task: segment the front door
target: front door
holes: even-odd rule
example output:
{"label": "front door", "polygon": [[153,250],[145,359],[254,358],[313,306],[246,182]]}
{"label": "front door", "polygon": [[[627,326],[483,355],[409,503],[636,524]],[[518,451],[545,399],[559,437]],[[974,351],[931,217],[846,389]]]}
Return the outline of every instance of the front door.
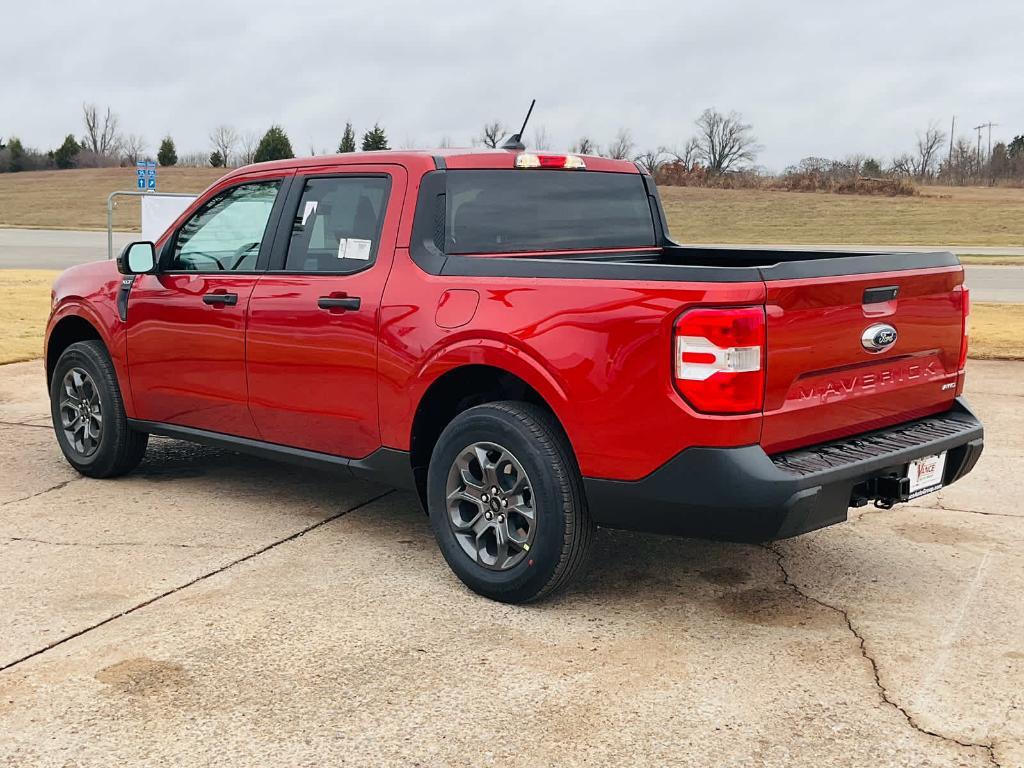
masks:
{"label": "front door", "polygon": [[[388,165],[368,165],[307,172],[294,178],[270,270],[260,281],[250,299],[247,356],[251,411],[264,441],[346,457],[362,458],[380,446],[377,382],[377,327],[380,301],[393,258],[406,178],[404,168]],[[290,234],[283,226],[292,217]]]}
{"label": "front door", "polygon": [[132,391],[137,418],[247,437],[259,437],[248,409],[245,363],[245,326],[250,297],[269,255],[275,209],[284,179],[276,178],[238,182],[212,194],[172,236],[164,250],[159,274],[139,276],[130,290],[127,315],[127,351]]}

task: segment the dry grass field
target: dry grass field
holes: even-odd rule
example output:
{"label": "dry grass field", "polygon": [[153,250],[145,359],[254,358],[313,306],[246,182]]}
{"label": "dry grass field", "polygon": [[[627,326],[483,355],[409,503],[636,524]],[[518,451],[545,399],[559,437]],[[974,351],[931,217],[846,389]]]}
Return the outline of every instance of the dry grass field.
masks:
{"label": "dry grass field", "polygon": [[5,331],[0,338],[0,364],[39,358],[42,354],[44,331],[50,308],[50,287],[58,272],[47,270],[0,270],[0,327]]}
{"label": "dry grass field", "polygon": [[879,197],[752,190],[728,190],[676,187],[664,187],[660,189],[673,237],[682,243],[760,243],[1013,246],[1024,246],[1024,189],[924,187],[917,197]]}
{"label": "dry grass field", "polygon": [[[763,243],[1024,246],[1024,189],[924,187],[919,196],[890,198],[817,193],[665,187],[661,190],[673,235],[683,243]],[[106,198],[111,191],[135,188],[134,168],[121,168],[0,174],[0,226],[73,229],[103,229],[106,225]],[[197,193],[223,174],[222,169],[162,168],[158,171],[159,191]],[[118,203],[114,225],[122,231],[138,227],[138,203],[127,198]]]}
{"label": "dry grass field", "polygon": [[[106,168],[0,174],[0,226],[54,229],[106,229],[106,198],[113,191],[135,189],[135,168]],[[158,190],[162,192],[198,193],[224,174],[224,169],[160,168],[158,172]],[[116,230],[138,229],[139,224],[139,203],[132,198],[122,198],[117,203],[114,220]]]}
{"label": "dry grass field", "polygon": [[[0,364],[33,359],[41,356],[43,332],[49,312],[49,292],[51,283],[58,272],[47,270],[0,270],[0,327],[6,330],[0,338]],[[974,303],[972,307],[971,326],[971,357],[982,358],[1024,359],[1024,305]]]}

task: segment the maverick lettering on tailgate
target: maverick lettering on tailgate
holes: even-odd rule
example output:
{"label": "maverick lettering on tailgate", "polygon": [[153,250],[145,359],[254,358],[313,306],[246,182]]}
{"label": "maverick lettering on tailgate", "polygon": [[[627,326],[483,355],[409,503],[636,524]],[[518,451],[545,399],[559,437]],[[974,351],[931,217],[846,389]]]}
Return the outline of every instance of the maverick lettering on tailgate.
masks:
{"label": "maverick lettering on tailgate", "polygon": [[798,386],[798,396],[800,400],[817,399],[823,402],[833,399],[838,399],[907,382],[933,378],[943,374],[942,370],[935,360],[920,364],[915,363],[879,369],[870,372],[835,376],[809,386]]}

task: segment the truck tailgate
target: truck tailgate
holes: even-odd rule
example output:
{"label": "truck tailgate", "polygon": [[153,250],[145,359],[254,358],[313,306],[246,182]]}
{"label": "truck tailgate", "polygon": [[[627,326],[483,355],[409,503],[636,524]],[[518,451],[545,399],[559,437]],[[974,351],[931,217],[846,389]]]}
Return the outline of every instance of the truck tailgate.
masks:
{"label": "truck tailgate", "polygon": [[[961,266],[800,279],[766,280],[767,362],[762,445],[768,453],[785,451],[918,418],[948,409],[957,395],[963,315],[963,271]],[[861,339],[865,331],[874,325],[887,325],[896,330],[896,341],[887,350],[872,352]]]}

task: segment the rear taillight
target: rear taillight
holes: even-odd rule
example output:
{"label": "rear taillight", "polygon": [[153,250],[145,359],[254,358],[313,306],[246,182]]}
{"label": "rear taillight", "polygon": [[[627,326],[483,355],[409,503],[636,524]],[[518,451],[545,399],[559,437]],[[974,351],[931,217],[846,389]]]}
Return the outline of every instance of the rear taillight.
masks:
{"label": "rear taillight", "polygon": [[762,307],[742,307],[738,308],[704,308],[688,311],[679,318],[675,328],[674,373],[678,390],[695,409],[708,413],[748,413],[762,410],[764,395],[764,378],[765,315]]}
{"label": "rear taillight", "polygon": [[963,286],[962,293],[962,338],[959,359],[958,370],[964,370],[966,363],[969,344],[969,326],[970,304],[970,290],[965,286]]}

